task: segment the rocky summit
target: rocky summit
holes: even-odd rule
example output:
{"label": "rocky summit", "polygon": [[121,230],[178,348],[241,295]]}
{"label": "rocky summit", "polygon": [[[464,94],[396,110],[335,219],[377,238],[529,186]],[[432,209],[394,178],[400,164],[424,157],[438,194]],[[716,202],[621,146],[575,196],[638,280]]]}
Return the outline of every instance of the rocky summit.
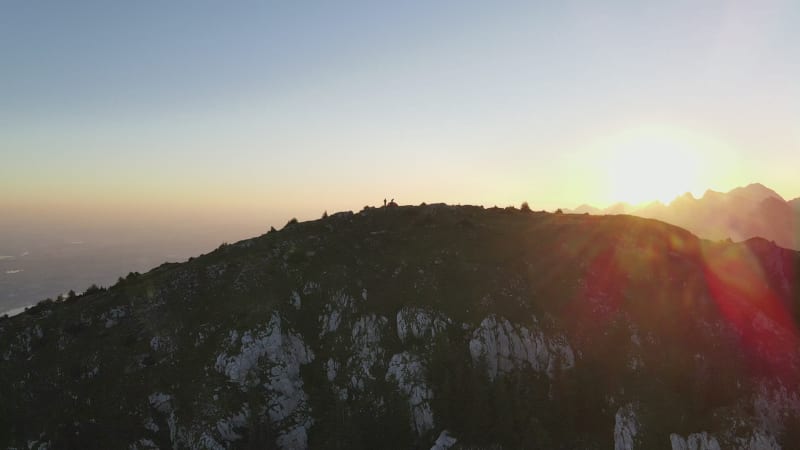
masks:
{"label": "rocky summit", "polygon": [[180,264],[165,264],[145,274],[132,273],[111,287],[95,289],[62,301],[45,301],[17,316],[0,319],[0,447],[23,449],[306,449],[725,449],[800,449],[800,342],[798,331],[800,255],[758,238],[741,243],[703,241],[682,229],[658,221],[627,216],[592,216],[438,204],[365,209],[359,213],[342,212],[231,244]]}

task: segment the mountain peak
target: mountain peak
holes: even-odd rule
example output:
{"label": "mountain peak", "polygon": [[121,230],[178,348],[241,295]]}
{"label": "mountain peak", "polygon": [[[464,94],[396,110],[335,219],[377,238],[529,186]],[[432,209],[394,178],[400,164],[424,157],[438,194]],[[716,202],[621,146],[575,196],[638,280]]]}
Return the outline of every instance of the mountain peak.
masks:
{"label": "mountain peak", "polygon": [[782,200],[784,200],[782,196],[781,196],[773,190],[760,183],[752,183],[744,187],[738,187],[728,192],[728,194],[747,198],[748,200],[760,202],[765,199],[772,197]]}
{"label": "mountain peak", "polygon": [[787,202],[782,196],[761,183],[756,182],[724,192],[707,189],[701,197],[696,197],[690,192],[686,192],[665,205],[655,202],[634,207],[622,203],[618,203],[601,210],[591,210],[591,207],[582,205],[576,212],[588,211],[594,214],[632,214],[660,220],[683,227],[704,238],[716,240],[730,238],[738,241],[758,236],[774,241],[782,246],[796,249],[800,244],[796,237],[795,224],[800,222],[800,197]]}
{"label": "mountain peak", "polygon": [[691,192],[687,192],[677,197],[671,202],[670,201],[669,206],[672,206],[678,204],[693,203],[697,201],[697,200]]}

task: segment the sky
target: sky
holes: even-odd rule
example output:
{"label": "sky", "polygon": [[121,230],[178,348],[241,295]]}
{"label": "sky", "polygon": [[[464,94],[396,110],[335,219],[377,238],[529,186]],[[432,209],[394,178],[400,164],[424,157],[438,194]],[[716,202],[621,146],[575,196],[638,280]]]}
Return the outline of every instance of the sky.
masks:
{"label": "sky", "polygon": [[0,230],[128,226],[141,230],[211,227],[249,233],[285,223],[289,218],[316,219],[323,211],[356,210],[393,198],[401,204],[441,202],[506,206],[528,201],[533,209],[552,209],[588,203],[601,207],[619,201],[668,200],[689,190],[699,196],[708,188],[722,191],[759,181],[788,198],[800,197],[800,3],[793,1],[552,2],[420,1],[393,2],[177,1],[9,1],[0,2],[0,212]]}

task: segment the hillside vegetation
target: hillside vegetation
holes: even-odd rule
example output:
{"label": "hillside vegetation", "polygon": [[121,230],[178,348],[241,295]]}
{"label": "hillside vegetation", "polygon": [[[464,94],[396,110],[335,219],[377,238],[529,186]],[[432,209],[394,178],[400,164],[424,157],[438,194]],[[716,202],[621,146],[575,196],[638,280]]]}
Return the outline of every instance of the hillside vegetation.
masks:
{"label": "hillside vegetation", "polygon": [[44,302],[20,315],[0,320],[0,447],[139,449],[303,448],[338,449],[480,448],[627,449],[800,448],[799,343],[798,339],[800,254],[759,239],[736,244],[700,240],[689,232],[658,221],[627,216],[588,216],[466,206],[425,205],[366,209],[358,213],[339,213],[231,244],[181,264],[165,264],[145,274],[132,274],[115,285],[58,302]]}

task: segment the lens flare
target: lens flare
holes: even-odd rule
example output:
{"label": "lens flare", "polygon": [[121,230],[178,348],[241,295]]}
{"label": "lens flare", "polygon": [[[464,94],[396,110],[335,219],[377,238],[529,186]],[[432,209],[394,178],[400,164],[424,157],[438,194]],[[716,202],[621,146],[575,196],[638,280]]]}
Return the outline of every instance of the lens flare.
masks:
{"label": "lens flare", "polygon": [[782,280],[770,280],[763,266],[766,262],[777,268],[793,268],[790,254],[780,249],[767,255],[773,261],[763,261],[764,256],[759,257],[751,250],[755,246],[766,247],[758,239],[745,244],[731,245],[719,244],[706,249],[703,255],[704,272],[710,294],[722,316],[740,337],[742,347],[751,363],[751,369],[761,375],[769,375],[788,382],[796,376],[791,357],[797,351],[800,341],[797,326],[792,316],[788,302],[793,292],[793,270],[781,272]]}
{"label": "lens flare", "polygon": [[[741,243],[701,241],[686,231],[650,221],[637,221],[622,233],[618,230],[596,230],[581,248],[572,252],[589,262],[581,272],[570,308],[572,333],[587,348],[602,348],[611,335],[630,336],[629,323],[665,338],[658,348],[673,355],[653,359],[653,364],[668,364],[690,371],[696,354],[703,361],[703,354],[726,354],[738,362],[714,361],[713,370],[741,370],[754,377],[765,377],[790,385],[799,381],[797,352],[800,347],[800,335],[791,306],[796,294],[795,253],[760,239]],[[699,342],[700,336],[708,336],[710,331],[721,339]],[[713,348],[720,342],[724,342],[725,349]]]}

